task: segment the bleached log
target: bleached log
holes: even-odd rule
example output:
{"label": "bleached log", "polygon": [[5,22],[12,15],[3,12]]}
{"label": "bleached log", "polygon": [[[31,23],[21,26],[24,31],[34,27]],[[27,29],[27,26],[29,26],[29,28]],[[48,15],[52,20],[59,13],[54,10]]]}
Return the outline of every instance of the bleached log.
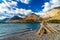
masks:
{"label": "bleached log", "polygon": [[51,27],[48,27],[46,22],[44,21],[42,21],[42,24],[40,28],[37,33],[37,35],[43,35],[45,33],[43,32],[50,33],[58,33],[58,32],[55,28]]}

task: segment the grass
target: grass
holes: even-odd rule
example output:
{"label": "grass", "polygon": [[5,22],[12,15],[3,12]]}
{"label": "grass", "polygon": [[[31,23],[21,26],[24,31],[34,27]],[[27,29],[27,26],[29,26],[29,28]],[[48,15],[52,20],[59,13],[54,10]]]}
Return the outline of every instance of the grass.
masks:
{"label": "grass", "polygon": [[60,25],[60,20],[49,20],[48,23],[59,23]]}

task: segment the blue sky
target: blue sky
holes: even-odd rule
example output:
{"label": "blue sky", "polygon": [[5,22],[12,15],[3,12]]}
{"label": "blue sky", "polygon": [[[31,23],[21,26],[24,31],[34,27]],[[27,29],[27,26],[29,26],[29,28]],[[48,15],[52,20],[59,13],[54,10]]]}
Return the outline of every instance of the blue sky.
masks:
{"label": "blue sky", "polygon": [[6,18],[10,18],[16,15],[23,18],[25,16],[29,14],[34,13],[38,15],[43,15],[44,14],[49,10],[55,7],[56,7],[60,6],[60,0],[0,0],[0,20],[2,20]]}
{"label": "blue sky", "polygon": [[25,4],[20,2],[18,2],[18,8],[30,9],[35,12],[38,12],[42,10],[43,9],[42,5],[43,6],[45,2],[48,2],[48,0],[31,0],[29,4]]}

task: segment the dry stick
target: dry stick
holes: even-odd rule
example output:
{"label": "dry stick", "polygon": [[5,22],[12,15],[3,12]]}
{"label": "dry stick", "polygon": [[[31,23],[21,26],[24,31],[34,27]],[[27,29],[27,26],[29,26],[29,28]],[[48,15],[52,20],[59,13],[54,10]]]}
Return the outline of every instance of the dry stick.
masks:
{"label": "dry stick", "polygon": [[44,25],[46,29],[50,30],[52,34],[53,33],[54,33],[53,29],[50,28],[45,25]]}
{"label": "dry stick", "polygon": [[50,29],[56,33],[60,33],[57,31],[58,30],[54,28],[49,26]]}
{"label": "dry stick", "polygon": [[42,35],[44,33],[44,29],[49,33],[56,33],[59,32],[55,29],[51,27],[47,27],[46,25],[48,24],[44,22],[46,21],[44,21],[43,20],[42,25],[37,33],[38,35]]}
{"label": "dry stick", "polygon": [[45,25],[44,25],[46,29],[50,30],[52,34],[53,33],[58,33],[58,31],[52,27],[48,27]]}
{"label": "dry stick", "polygon": [[57,30],[51,27],[52,28],[50,28],[46,26],[47,24],[45,20],[43,22],[42,20],[42,24],[46,27],[45,28],[49,30],[53,33],[56,33],[57,31]]}
{"label": "dry stick", "polygon": [[42,23],[44,27],[45,30],[49,33],[53,33],[53,31],[51,31],[49,27],[45,26],[47,25],[46,21],[42,21]]}
{"label": "dry stick", "polygon": [[43,26],[41,26],[37,33],[39,35],[40,35],[43,29]]}
{"label": "dry stick", "polygon": [[[46,26],[44,28],[47,30],[45,31],[49,30],[51,33],[55,33],[56,32],[52,29]],[[49,33],[49,32],[48,31],[48,33]]]}
{"label": "dry stick", "polygon": [[53,33],[49,28],[45,26],[44,29],[49,33]]}
{"label": "dry stick", "polygon": [[44,29],[49,33],[51,33],[51,31],[47,28],[45,26],[41,26],[41,27],[37,33],[38,35],[42,35],[44,33]]}
{"label": "dry stick", "polygon": [[44,34],[44,30],[42,29],[44,29],[43,27],[39,34],[40,36],[40,37]]}
{"label": "dry stick", "polygon": [[40,35],[45,32],[43,31],[44,29],[48,32],[51,33],[50,29],[49,31],[48,29],[49,28],[47,28],[43,25],[42,25],[37,33],[39,35]]}
{"label": "dry stick", "polygon": [[55,33],[60,33],[54,28],[50,27],[51,30]]}
{"label": "dry stick", "polygon": [[41,37],[44,33],[44,28],[42,26],[37,33],[38,37]]}

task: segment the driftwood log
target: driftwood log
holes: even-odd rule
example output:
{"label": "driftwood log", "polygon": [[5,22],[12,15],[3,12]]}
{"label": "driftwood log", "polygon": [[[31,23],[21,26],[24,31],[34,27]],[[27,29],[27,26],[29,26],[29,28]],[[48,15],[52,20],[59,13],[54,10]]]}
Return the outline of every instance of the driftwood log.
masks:
{"label": "driftwood log", "polygon": [[37,33],[37,35],[42,36],[43,34],[47,34],[50,33],[48,34],[53,33],[58,33],[58,32],[55,28],[47,26],[47,22],[45,21],[46,20],[42,21],[41,25],[42,24],[40,28]]}

